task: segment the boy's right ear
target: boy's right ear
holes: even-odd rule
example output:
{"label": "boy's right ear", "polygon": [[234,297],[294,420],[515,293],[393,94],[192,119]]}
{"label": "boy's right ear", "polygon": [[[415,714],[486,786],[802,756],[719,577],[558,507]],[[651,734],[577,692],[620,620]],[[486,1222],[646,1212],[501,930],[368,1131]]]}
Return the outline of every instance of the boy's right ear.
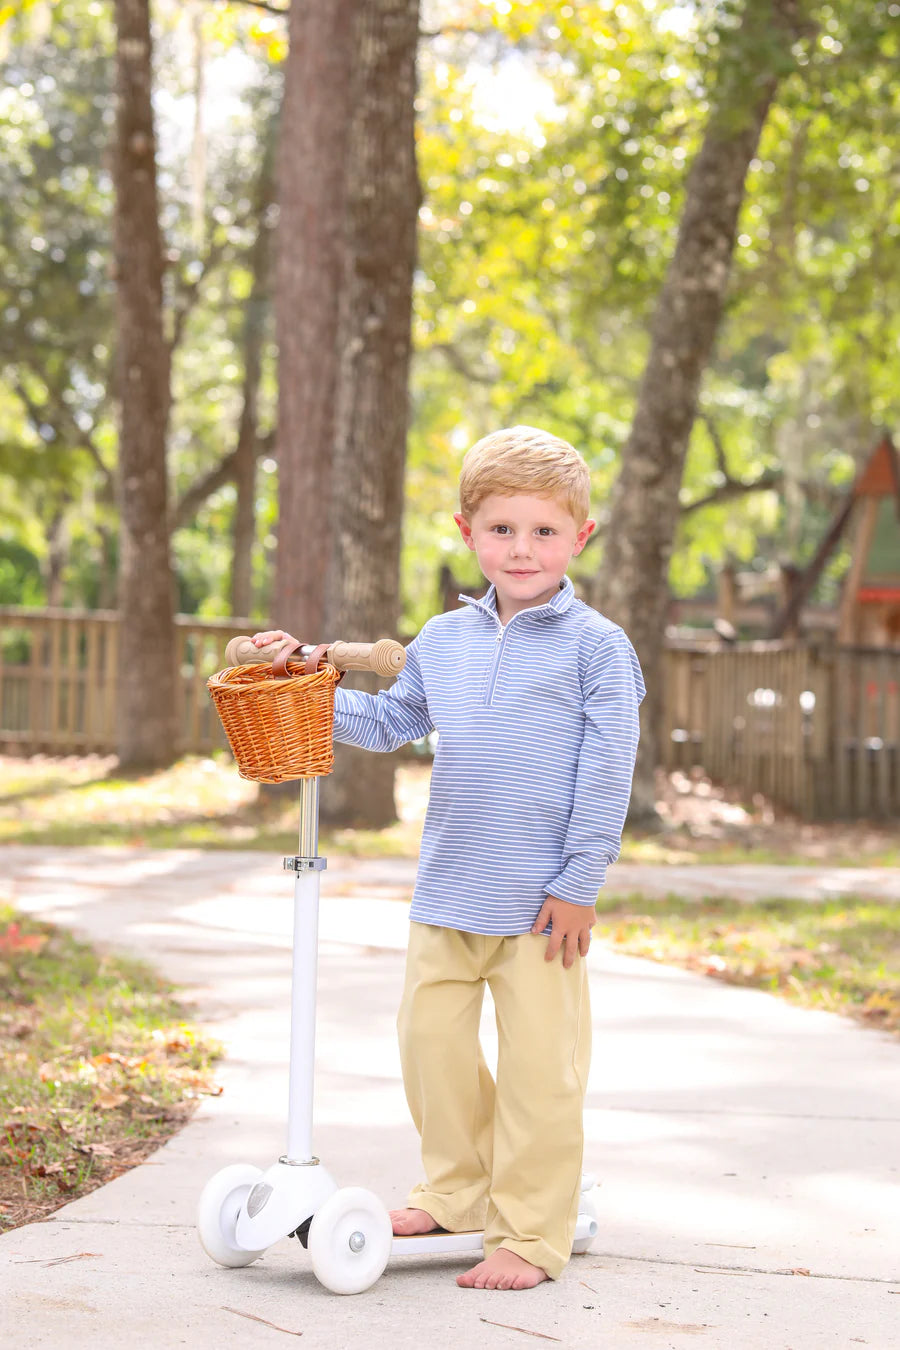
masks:
{"label": "boy's right ear", "polygon": [[460,513],[454,513],[454,519],[457,524],[464,542],[469,549],[474,551],[475,547],[474,540],[471,527],[465,517]]}

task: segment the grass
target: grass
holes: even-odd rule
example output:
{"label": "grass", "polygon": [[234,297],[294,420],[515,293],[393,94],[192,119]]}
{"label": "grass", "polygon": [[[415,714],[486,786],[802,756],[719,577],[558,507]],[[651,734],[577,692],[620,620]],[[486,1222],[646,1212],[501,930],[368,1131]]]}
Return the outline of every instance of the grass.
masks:
{"label": "grass", "polygon": [[182,1125],[203,1095],[219,1091],[211,1079],[211,1063],[221,1052],[219,1047],[196,1034],[169,987],[140,962],[98,953],[60,929],[0,907],[0,1230],[45,1216],[66,1202],[97,1187],[143,1159]]}
{"label": "grass", "polygon": [[[0,843],[75,846],[86,844],[134,847],[240,849],[293,853],[298,839],[295,797],[274,802],[260,795],[257,786],[240,778],[230,756],[222,752],[209,757],[187,756],[165,771],[133,777],[117,775],[115,758],[90,757],[59,759],[37,756],[27,760],[0,757]],[[667,830],[646,836],[625,832],[622,860],[668,864],[688,862],[900,866],[900,840],[894,827],[861,822],[838,825],[811,825],[776,815],[765,802],[739,803],[704,780],[677,774],[660,778],[661,809],[666,813]],[[420,761],[398,763],[396,788],[400,821],[384,830],[324,830],[321,835],[321,852],[336,855],[417,857],[429,781],[429,766]]]}
{"label": "grass", "polygon": [[601,892],[595,936],[622,952],[689,969],[727,982],[767,990],[803,1006],[852,1016],[869,1025],[900,1035],[900,907],[859,898],[817,903],[775,898],[751,904],[719,898],[693,901],[670,897],[663,900],[603,898]]}
{"label": "grass", "polygon": [[[261,796],[257,785],[241,779],[229,755],[222,753],[210,757],[186,756],[168,769],[136,776],[118,776],[113,758],[97,757],[55,761],[40,756],[29,760],[0,759],[0,843],[46,846],[114,845],[127,847],[245,849],[282,853],[296,852],[298,819],[295,795],[273,801]],[[421,797],[422,766],[414,765],[399,767],[397,793],[404,819],[381,831],[322,831],[322,853],[417,857],[422,813],[406,799],[412,794]]]}

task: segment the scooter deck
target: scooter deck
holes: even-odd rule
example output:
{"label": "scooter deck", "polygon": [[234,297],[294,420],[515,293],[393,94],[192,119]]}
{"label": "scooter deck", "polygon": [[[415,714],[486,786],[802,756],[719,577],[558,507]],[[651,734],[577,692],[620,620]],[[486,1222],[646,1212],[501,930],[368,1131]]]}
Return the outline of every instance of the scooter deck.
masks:
{"label": "scooter deck", "polygon": [[[483,1231],[475,1230],[453,1233],[441,1230],[427,1234],[408,1236],[393,1236],[391,1256],[430,1254],[443,1254],[461,1252],[483,1252]],[[586,1214],[578,1214],[574,1237],[574,1241],[595,1237],[598,1226],[596,1220]]]}
{"label": "scooter deck", "polygon": [[435,1231],[430,1233],[408,1236],[394,1236],[391,1249],[391,1256],[412,1255],[428,1253],[435,1254],[461,1252],[483,1251],[483,1232],[479,1230],[460,1232]]}

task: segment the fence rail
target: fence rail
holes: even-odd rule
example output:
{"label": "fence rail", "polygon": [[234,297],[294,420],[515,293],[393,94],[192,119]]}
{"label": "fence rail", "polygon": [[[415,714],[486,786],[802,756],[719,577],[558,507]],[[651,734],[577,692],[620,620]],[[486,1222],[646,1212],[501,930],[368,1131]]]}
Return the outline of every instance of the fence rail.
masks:
{"label": "fence rail", "polygon": [[[714,779],[739,787],[748,798],[758,792],[809,819],[900,816],[900,651],[792,645],[756,642],[732,648],[671,647],[664,653],[663,764],[668,769],[700,766]],[[115,612],[0,608],[0,751],[9,754],[114,753],[118,624]],[[204,620],[182,615],[176,618],[180,752],[206,753],[226,743],[205,686],[207,677],[222,665],[225,642],[234,634],[253,630],[254,622],[246,619]]]}

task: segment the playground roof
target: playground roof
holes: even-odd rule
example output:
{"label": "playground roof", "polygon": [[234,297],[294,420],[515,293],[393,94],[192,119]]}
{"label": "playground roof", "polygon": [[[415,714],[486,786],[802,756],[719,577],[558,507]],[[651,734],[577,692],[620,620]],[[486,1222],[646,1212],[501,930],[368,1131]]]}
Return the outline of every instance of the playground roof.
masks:
{"label": "playground roof", "polygon": [[828,560],[836,548],[863,498],[881,498],[872,535],[868,541],[867,556],[861,575],[857,599],[863,602],[900,599],[900,457],[890,437],[886,433],[875,447],[849,489],[809,565],[799,576],[790,598],[776,618],[773,628],[773,637],[781,637],[791,627],[816,584]]}

